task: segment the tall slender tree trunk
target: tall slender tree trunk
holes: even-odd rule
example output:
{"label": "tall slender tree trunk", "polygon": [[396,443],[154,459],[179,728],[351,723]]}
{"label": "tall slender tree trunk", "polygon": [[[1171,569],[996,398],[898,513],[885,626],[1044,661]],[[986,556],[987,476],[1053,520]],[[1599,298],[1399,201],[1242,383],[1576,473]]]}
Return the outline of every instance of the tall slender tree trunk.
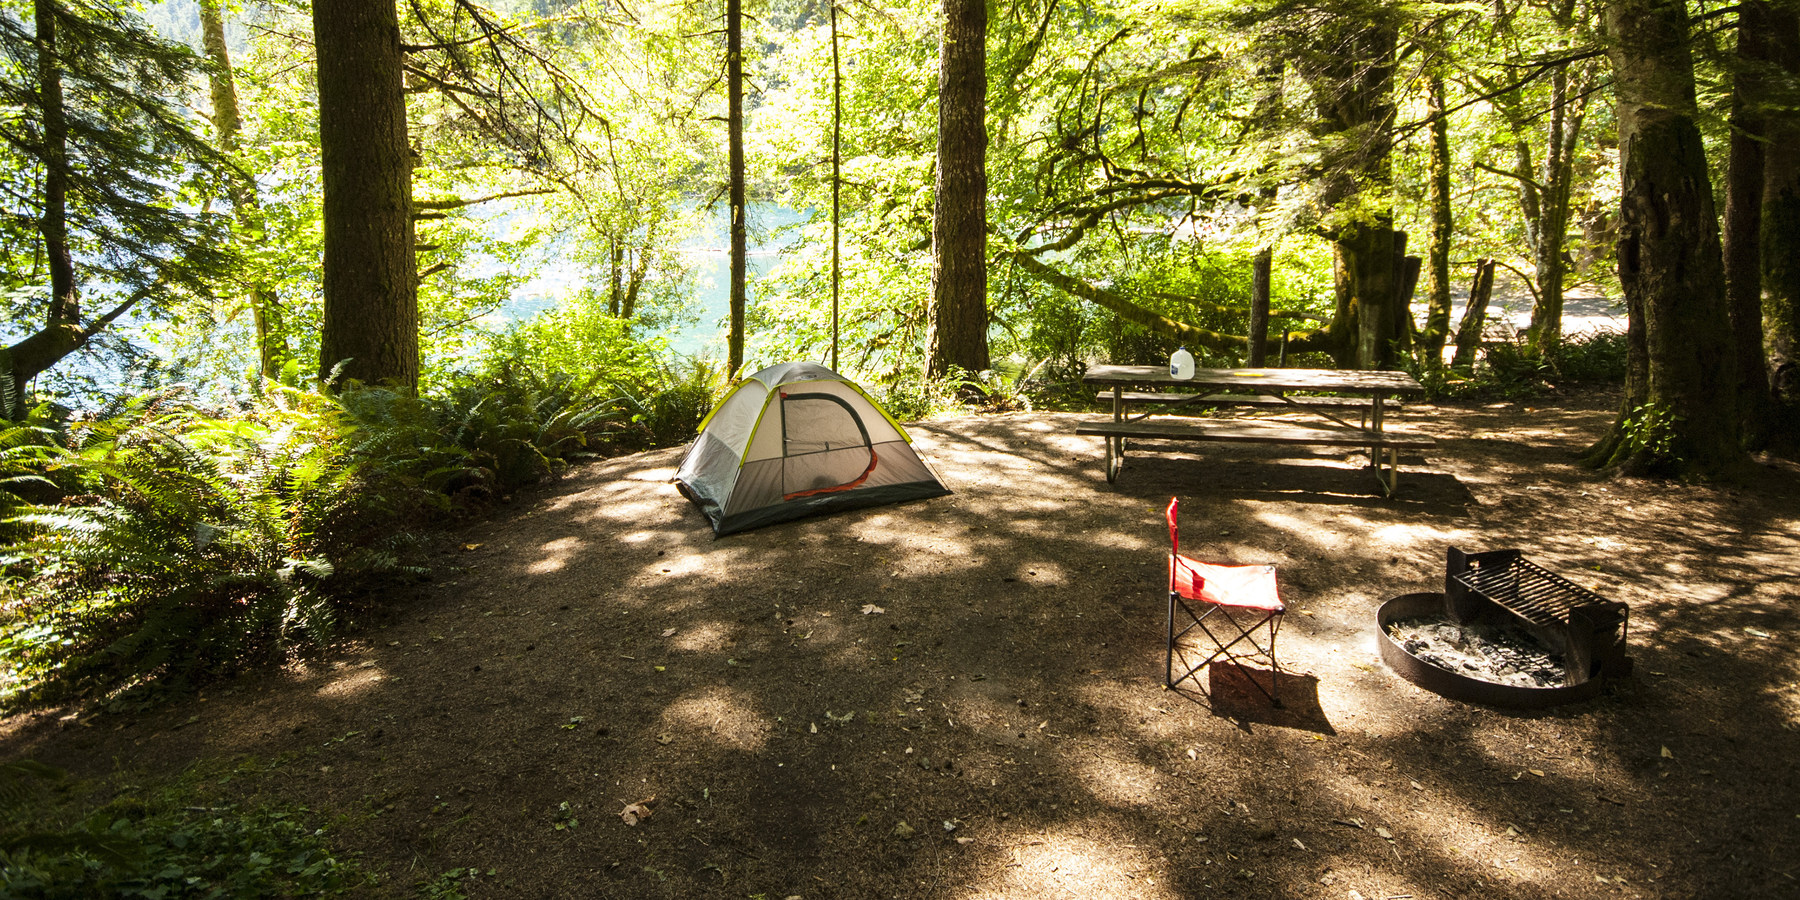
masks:
{"label": "tall slender tree trunk", "polygon": [[[241,114],[230,57],[226,41],[221,0],[199,0],[199,11],[204,49],[215,66],[209,74],[214,126],[220,149],[228,156],[234,156],[238,147],[237,137],[241,129]],[[263,278],[255,276],[248,286],[248,302],[254,321],[260,371],[265,378],[274,379],[280,376],[289,356],[278,292]],[[248,179],[233,178],[226,188],[240,228],[253,242],[260,240],[264,230],[265,220],[254,183]]]}
{"label": "tall slender tree trunk", "polygon": [[730,287],[729,296],[728,377],[734,380],[740,376],[745,354],[745,321],[747,297],[747,242],[742,55],[742,19],[741,0],[727,0],[727,51],[729,203],[730,223]]}
{"label": "tall slender tree trunk", "polygon": [[1763,106],[1768,101],[1765,68],[1768,64],[1769,9],[1767,0],[1741,0],[1738,11],[1736,56],[1739,67],[1733,81],[1731,124],[1722,246],[1738,376],[1738,405],[1747,447],[1757,448],[1766,441],[1770,427],[1771,399],[1763,343],[1761,246],[1762,200],[1764,185],[1764,143],[1767,139]]}
{"label": "tall slender tree trunk", "polygon": [[838,368],[840,291],[841,285],[841,206],[842,74],[838,25],[838,8],[836,0],[832,0],[830,11],[830,33],[832,48],[833,84],[832,135],[832,240],[831,263],[831,326],[830,365],[834,370]]}
{"label": "tall slender tree trunk", "polygon": [[39,230],[43,240],[46,262],[52,280],[48,319],[50,324],[77,324],[80,319],[80,306],[67,230],[67,198],[69,179],[67,144],[68,130],[58,46],[57,8],[54,0],[37,0],[34,4],[34,23],[37,34],[37,75],[42,107],[43,210],[39,218]]}
{"label": "tall slender tree trunk", "polygon": [[1615,0],[1606,14],[1618,107],[1622,181],[1619,269],[1630,317],[1642,322],[1642,343],[1631,348],[1643,361],[1643,383],[1629,385],[1619,420],[1591,458],[1594,463],[1618,463],[1631,470],[1716,476],[1742,462],[1736,406],[1737,384],[1717,219],[1696,112],[1687,12],[1683,0]]}
{"label": "tall slender tree trunk", "polygon": [[1429,80],[1428,111],[1431,117],[1428,180],[1431,229],[1427,250],[1428,276],[1426,325],[1420,340],[1419,354],[1424,366],[1434,369],[1444,366],[1443,351],[1448,335],[1452,301],[1449,270],[1450,247],[1453,235],[1453,222],[1450,195],[1450,171],[1451,159],[1443,78],[1435,73]]}
{"label": "tall slender tree trunk", "polygon": [[[1773,107],[1768,111],[1761,238],[1763,309],[1769,377],[1777,409],[1774,418],[1789,441],[1800,440],[1800,112],[1790,107]],[[1792,6],[1770,4],[1769,56],[1784,77],[1800,82],[1800,15]]]}
{"label": "tall slender tree trunk", "polygon": [[324,310],[321,329],[320,378],[327,378],[341,362],[341,376],[367,383],[385,383],[416,390],[419,372],[417,288],[411,182],[411,162],[402,79],[403,61],[396,8],[393,0],[313,0],[313,17],[318,66],[320,137],[322,153],[324,246],[323,265]]}
{"label": "tall slender tree trunk", "polygon": [[936,189],[933,228],[932,294],[927,326],[925,375],[940,378],[954,366],[975,373],[991,367],[987,337],[985,199],[987,184],[985,157],[988,140],[985,124],[987,15],[984,0],[943,0],[944,28],[940,52],[940,65]]}
{"label": "tall slender tree trunk", "polygon": [[41,163],[43,208],[37,222],[50,283],[50,295],[44,327],[0,351],[0,418],[16,418],[24,413],[25,389],[32,379],[81,346],[87,338],[80,325],[81,310],[68,236],[67,213],[69,176],[68,161],[68,126],[58,42],[58,10],[54,0],[35,0],[33,11],[35,32],[36,76],[41,112],[41,144],[37,149]]}

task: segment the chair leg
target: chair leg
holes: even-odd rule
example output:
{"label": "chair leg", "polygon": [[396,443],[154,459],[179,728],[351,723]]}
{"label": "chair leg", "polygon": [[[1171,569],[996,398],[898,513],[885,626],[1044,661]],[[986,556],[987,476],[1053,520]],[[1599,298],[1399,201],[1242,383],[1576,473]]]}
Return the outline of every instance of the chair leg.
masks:
{"label": "chair leg", "polygon": [[1175,635],[1173,625],[1177,596],[1175,592],[1171,591],[1168,598],[1166,646],[1165,663],[1165,689],[1173,688],[1172,672],[1173,658],[1173,652],[1175,644]]}

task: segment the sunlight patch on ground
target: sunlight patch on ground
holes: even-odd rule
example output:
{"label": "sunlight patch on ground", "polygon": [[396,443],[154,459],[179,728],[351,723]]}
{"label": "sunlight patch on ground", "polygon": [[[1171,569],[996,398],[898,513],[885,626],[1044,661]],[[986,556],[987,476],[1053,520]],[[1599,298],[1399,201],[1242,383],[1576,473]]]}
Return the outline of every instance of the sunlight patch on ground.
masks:
{"label": "sunlight patch on ground", "polygon": [[748,752],[759,752],[766,744],[771,725],[745,693],[721,686],[709,686],[677,699],[663,713],[662,722],[670,728],[687,732],[703,740],[709,740],[732,749]]}
{"label": "sunlight patch on ground", "polygon": [[714,621],[683,626],[671,638],[671,644],[675,650],[690,652],[717,652],[726,649],[730,644],[734,628]]}
{"label": "sunlight patch on ground", "polygon": [[546,574],[560,570],[566,566],[570,558],[588,545],[586,541],[571,536],[559,538],[545,543],[538,549],[545,554],[543,558],[528,565],[525,570],[532,574]]}
{"label": "sunlight patch on ground", "polygon": [[1101,841],[1067,830],[1056,832],[1035,832],[1010,835],[1001,840],[1007,849],[995,858],[987,875],[961,895],[965,900],[993,900],[997,898],[1079,898],[1091,900],[1172,896],[1162,867],[1155,865],[1145,851],[1127,846],[1114,839]]}
{"label": "sunlight patch on ground", "polygon": [[371,664],[366,668],[360,667],[341,671],[333,676],[316,691],[317,696],[338,700],[344,700],[356,697],[374,688],[385,680],[385,676],[380,669]]}
{"label": "sunlight patch on ground", "polygon": [[1095,800],[1105,805],[1118,808],[1147,807],[1158,806],[1158,777],[1155,767],[1120,756],[1117,748],[1110,748],[1105,742],[1093,742],[1087,753],[1070,754],[1073,774]]}

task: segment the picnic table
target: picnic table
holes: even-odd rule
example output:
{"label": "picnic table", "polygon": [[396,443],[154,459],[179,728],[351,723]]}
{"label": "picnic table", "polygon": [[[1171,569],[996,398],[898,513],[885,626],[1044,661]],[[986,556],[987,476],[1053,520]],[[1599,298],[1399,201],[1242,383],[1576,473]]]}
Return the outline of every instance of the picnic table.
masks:
{"label": "picnic table", "polygon": [[[1399,451],[1435,448],[1435,440],[1422,434],[1388,432],[1384,426],[1390,398],[1421,395],[1424,389],[1409,373],[1389,371],[1319,369],[1198,369],[1192,379],[1174,380],[1166,367],[1100,365],[1088,369],[1083,382],[1107,389],[1099,396],[1112,402],[1113,419],[1080,423],[1076,434],[1105,437],[1107,481],[1114,482],[1123,463],[1126,438],[1144,439],[1335,446],[1366,448],[1385,495],[1392,497],[1397,490]],[[1239,417],[1205,419],[1167,416],[1187,408],[1233,408],[1282,408],[1324,420],[1319,427]],[[1363,416],[1363,424],[1352,424],[1334,413],[1354,409]],[[1142,407],[1144,411],[1128,415],[1128,407]]]}

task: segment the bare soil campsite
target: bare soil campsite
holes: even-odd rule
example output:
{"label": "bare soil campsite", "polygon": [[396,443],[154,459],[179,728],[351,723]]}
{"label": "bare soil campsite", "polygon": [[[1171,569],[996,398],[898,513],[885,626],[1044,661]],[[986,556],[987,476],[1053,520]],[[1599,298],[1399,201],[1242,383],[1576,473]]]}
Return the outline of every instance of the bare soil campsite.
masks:
{"label": "bare soil campsite", "polygon": [[[326,654],[145,709],[74,706],[18,714],[0,725],[0,759],[30,758],[68,770],[94,804],[180,779],[218,808],[290,807],[371,878],[354,891],[374,896],[700,898],[1582,898],[1792,897],[1800,894],[1800,615],[1800,466],[1765,456],[1737,483],[1694,484],[1609,477],[1573,463],[1615,416],[1616,393],[1572,392],[1521,402],[1409,405],[1399,420],[1437,436],[1436,451],[1404,460],[1400,495],[1385,501],[1359,454],[1262,447],[1175,445],[1131,457],[1114,486],[1103,478],[1100,439],[1074,436],[1078,413],[971,415],[909,426],[954,495],[797,521],[720,538],[670,483],[681,448],[594,461],[451,536],[429,581],[384,620],[360,623]],[[1376,656],[1375,607],[1396,594],[1442,589],[1447,548],[1510,548],[1631,610],[1628,648],[1636,670],[1596,699],[1532,713],[1451,702],[1395,677]],[[1184,553],[1214,561],[1276,564],[1289,611],[1280,636],[1284,709],[1219,681],[1211,697],[1161,686],[1168,536],[1161,513],[1172,495],[1182,499]]]}

